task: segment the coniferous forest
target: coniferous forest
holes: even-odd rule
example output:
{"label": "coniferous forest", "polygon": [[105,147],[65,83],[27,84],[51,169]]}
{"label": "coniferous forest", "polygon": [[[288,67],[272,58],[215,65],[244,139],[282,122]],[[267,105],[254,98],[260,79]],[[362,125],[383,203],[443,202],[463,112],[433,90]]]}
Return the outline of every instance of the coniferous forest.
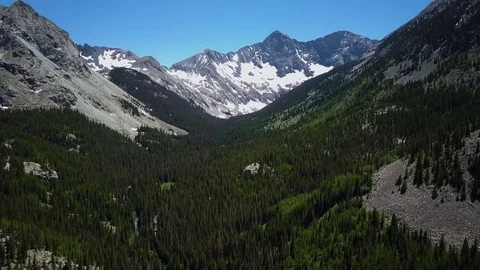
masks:
{"label": "coniferous forest", "polygon": [[[141,74],[122,69],[112,71],[110,80],[152,107],[152,115],[190,131],[188,136],[174,136],[143,126],[133,140],[70,109],[0,110],[0,268],[59,269],[269,269],[480,269],[479,245],[476,239],[465,239],[462,246],[454,246],[444,240],[432,241],[427,231],[412,229],[396,216],[366,210],[363,201],[372,188],[372,174],[383,166],[400,159],[416,162],[413,186],[451,187],[458,193],[459,200],[477,202],[480,198],[480,153],[479,146],[466,171],[462,171],[458,154],[468,136],[480,128],[479,29],[480,5],[458,0],[454,7],[450,6],[427,18],[414,20],[382,41],[373,58],[354,61],[304,83],[259,112],[226,120],[214,119],[172,95]],[[470,14],[461,31],[450,31],[467,8]],[[32,259],[31,250],[49,250],[49,256]],[[425,71],[425,62],[435,63],[435,70]],[[155,93],[166,95],[175,103],[167,103]],[[463,174],[471,174],[473,181],[467,181]]]}

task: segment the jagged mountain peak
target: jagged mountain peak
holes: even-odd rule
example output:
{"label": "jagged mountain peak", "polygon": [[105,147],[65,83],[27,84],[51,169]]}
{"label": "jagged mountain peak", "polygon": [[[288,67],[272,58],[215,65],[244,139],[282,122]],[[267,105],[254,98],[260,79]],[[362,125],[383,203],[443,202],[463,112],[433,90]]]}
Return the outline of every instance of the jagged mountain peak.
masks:
{"label": "jagged mountain peak", "polygon": [[210,58],[212,60],[217,61],[221,59],[223,60],[225,55],[224,54],[214,50],[210,49],[206,49],[202,51],[203,52],[199,54],[196,56],[201,57],[206,56]]}
{"label": "jagged mountain peak", "polygon": [[223,63],[228,61],[228,57],[224,54],[214,50],[206,49],[201,52],[191,57],[181,61],[173,65],[172,65],[171,69],[176,70],[181,70],[185,71],[198,70],[203,74],[207,74],[211,68],[212,69],[214,64]]}
{"label": "jagged mountain peak", "polygon": [[331,43],[335,43],[335,46],[339,46],[343,43],[352,42],[362,42],[364,39],[366,43],[369,43],[371,40],[361,35],[356,34],[352,32],[344,30],[340,31],[334,32],[323,37],[316,39],[315,42],[323,41]]}
{"label": "jagged mountain peak", "polygon": [[19,8],[24,9],[35,12],[36,14],[36,12],[30,5],[25,2],[21,0],[18,0],[14,2],[11,6],[11,8]]}
{"label": "jagged mountain peak", "polygon": [[262,43],[262,45],[266,47],[266,50],[270,50],[274,52],[287,52],[295,47],[296,43],[296,41],[292,39],[288,36],[277,30],[268,36]]}
{"label": "jagged mountain peak", "polygon": [[289,36],[278,30],[276,30],[273,32],[265,38],[264,42],[273,39],[292,39]]}
{"label": "jagged mountain peak", "polygon": [[[3,38],[5,42],[13,46],[14,43],[27,43],[39,50],[44,55],[50,60],[67,71],[87,74],[89,71],[78,57],[78,51],[67,32],[61,29],[55,24],[35,11],[30,5],[22,1],[17,1],[2,13],[2,22],[0,25],[0,30],[5,33]],[[21,50],[22,45],[18,44],[16,50]]]}
{"label": "jagged mountain peak", "polygon": [[205,49],[200,53],[208,54],[213,53],[218,53],[218,52],[209,48],[207,48]]}
{"label": "jagged mountain peak", "polygon": [[325,37],[334,36],[343,36],[345,37],[350,36],[358,36],[358,35],[350,31],[346,30],[339,30],[325,36]]}
{"label": "jagged mountain peak", "polygon": [[19,0],[17,0],[10,6],[5,10],[5,16],[12,18],[12,20],[16,20],[20,24],[26,21],[30,21],[39,18],[44,18],[41,15],[28,4],[23,1]]}

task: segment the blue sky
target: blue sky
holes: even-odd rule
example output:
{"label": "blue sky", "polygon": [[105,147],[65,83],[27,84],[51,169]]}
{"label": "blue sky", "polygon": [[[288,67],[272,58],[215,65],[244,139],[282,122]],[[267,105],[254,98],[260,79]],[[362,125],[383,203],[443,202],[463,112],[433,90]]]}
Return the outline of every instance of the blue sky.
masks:
{"label": "blue sky", "polygon": [[[140,56],[152,55],[162,64],[167,66],[191,56],[207,48],[223,52],[235,51],[241,47],[261,41],[273,31],[278,30],[300,41],[312,40],[338,30],[348,30],[372,38],[380,39],[411,19],[429,4],[432,0],[405,0],[401,1],[377,0],[246,0],[239,1],[225,0],[177,0],[173,1],[157,0],[119,0],[115,1],[101,0],[24,0],[41,14],[47,17],[69,33],[76,43],[117,47],[131,50]],[[0,0],[0,5],[11,5],[14,0]]]}

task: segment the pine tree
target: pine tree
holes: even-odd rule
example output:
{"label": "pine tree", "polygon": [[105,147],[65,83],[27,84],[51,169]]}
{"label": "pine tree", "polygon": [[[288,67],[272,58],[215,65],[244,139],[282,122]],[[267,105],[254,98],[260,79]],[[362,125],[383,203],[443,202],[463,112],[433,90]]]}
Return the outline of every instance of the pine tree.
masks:
{"label": "pine tree", "polygon": [[12,236],[11,237],[7,239],[5,244],[6,248],[6,260],[7,264],[10,264],[14,262],[16,258],[16,245],[15,241]]}
{"label": "pine tree", "polygon": [[430,185],[430,181],[431,177],[430,170],[427,170],[425,173],[424,182],[427,186]]}
{"label": "pine tree", "polygon": [[467,239],[465,238],[463,243],[460,255],[460,268],[463,269],[468,265],[470,258],[470,251]]}
{"label": "pine tree", "polygon": [[55,269],[56,261],[55,256],[53,252],[51,252],[50,264],[53,266],[51,267]]}
{"label": "pine tree", "polygon": [[440,242],[438,245],[438,255],[437,259],[440,260],[443,255],[445,254],[446,250],[446,244],[445,242],[444,235],[442,235]]}
{"label": "pine tree", "polygon": [[476,238],[475,240],[472,246],[471,245],[470,254],[470,261],[474,261],[478,259],[478,242]]}
{"label": "pine tree", "polygon": [[439,164],[440,163],[436,162],[433,167],[433,184],[437,187],[439,186],[440,180],[440,171]]}
{"label": "pine tree", "polygon": [[[5,250],[3,244],[0,244],[0,267],[2,267],[6,264],[5,257]],[[0,238],[2,237],[0,234]]]}
{"label": "pine tree", "polygon": [[428,154],[425,154],[424,156],[424,160],[423,165],[424,169],[429,169],[431,165],[430,163],[430,159]]}
{"label": "pine tree", "polygon": [[409,159],[408,164],[412,164],[415,160],[415,156],[414,152],[412,152]]}
{"label": "pine tree", "polygon": [[438,194],[437,187],[433,187],[435,188],[433,189],[431,198],[434,200],[438,197]]}
{"label": "pine tree", "polygon": [[463,179],[463,173],[462,173],[458,152],[455,156],[452,171],[453,169],[452,176],[452,186],[456,188],[457,190],[457,192],[459,192],[464,182]]}
{"label": "pine tree", "polygon": [[419,153],[419,155],[417,159],[416,169],[413,183],[417,186],[421,186],[423,183],[423,157],[421,153]]}
{"label": "pine tree", "polygon": [[400,191],[401,194],[405,194],[407,190],[407,182],[408,181],[404,180],[402,185]]}
{"label": "pine tree", "polygon": [[400,174],[395,184],[396,186],[400,186],[402,182],[402,178]]}
{"label": "pine tree", "polygon": [[465,185],[463,185],[461,189],[461,193],[460,198],[461,201],[465,201],[467,197]]}

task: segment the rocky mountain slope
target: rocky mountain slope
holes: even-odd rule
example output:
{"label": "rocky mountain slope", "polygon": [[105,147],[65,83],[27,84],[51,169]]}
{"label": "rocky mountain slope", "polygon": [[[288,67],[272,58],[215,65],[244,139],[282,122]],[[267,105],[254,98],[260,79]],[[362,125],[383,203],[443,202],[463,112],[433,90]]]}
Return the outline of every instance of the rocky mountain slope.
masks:
{"label": "rocky mountain slope", "polygon": [[[187,131],[193,136],[198,135],[212,136],[218,125],[225,122],[225,120],[216,118],[206,113],[201,107],[196,107],[175,93],[169,90],[146,75],[138,71],[126,68],[116,68],[109,73],[110,80],[118,86],[151,108],[150,114]],[[141,60],[136,62],[137,65]]]}
{"label": "rocky mountain slope", "polygon": [[22,1],[16,1],[13,5],[1,12],[0,29],[0,104],[2,108],[16,108],[60,107],[73,108],[102,123],[125,134],[135,135],[138,127],[145,125],[163,129],[169,132],[175,131],[178,135],[186,132],[148,115],[148,109],[140,102],[113,84],[96,72],[91,71],[84,63],[75,45],[70,39],[69,34],[44,17],[40,15],[27,4]]}
{"label": "rocky mountain slope", "polygon": [[259,110],[302,82],[331,70],[333,66],[338,66],[361,57],[376,46],[376,41],[345,31],[341,31],[313,41],[301,42],[293,39],[276,30],[262,42],[245,47],[236,52],[225,54],[208,49],[192,57],[175,64],[169,69],[161,65],[152,57],[139,58],[134,54],[128,51],[103,47],[92,47],[88,45],[78,46],[82,56],[90,67],[95,70],[104,72],[115,67],[132,68],[149,76],[154,80],[195,104],[214,116],[225,118],[235,115],[250,113]]}

